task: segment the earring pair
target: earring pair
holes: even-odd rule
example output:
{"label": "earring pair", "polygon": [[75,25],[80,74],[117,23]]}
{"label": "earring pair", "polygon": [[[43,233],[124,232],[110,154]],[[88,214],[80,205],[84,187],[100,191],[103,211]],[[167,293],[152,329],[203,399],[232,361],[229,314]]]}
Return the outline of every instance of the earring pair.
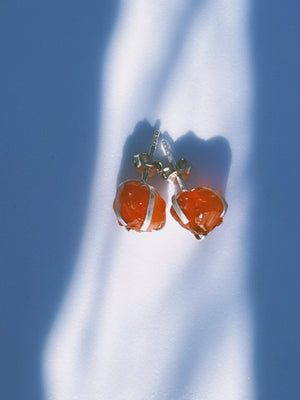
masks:
{"label": "earring pair", "polygon": [[217,226],[221,224],[227,209],[227,204],[221,193],[209,188],[201,186],[188,190],[184,181],[191,174],[191,166],[188,161],[183,158],[176,161],[172,153],[170,145],[166,139],[161,139],[161,145],[164,153],[168,161],[168,165],[164,167],[161,161],[153,159],[154,153],[159,142],[160,130],[155,130],[153,134],[152,142],[148,153],[143,152],[133,156],[133,163],[138,173],[141,175],[140,179],[127,180],[118,186],[113,206],[119,224],[123,226],[128,230],[134,230],[138,232],[149,232],[162,229],[166,221],[166,202],[160,195],[156,189],[147,183],[147,178],[155,174],[159,174],[164,180],[171,181],[178,186],[179,191],[172,196],[172,205],[170,211],[173,218],[184,228],[190,231],[198,240],[202,239]]}

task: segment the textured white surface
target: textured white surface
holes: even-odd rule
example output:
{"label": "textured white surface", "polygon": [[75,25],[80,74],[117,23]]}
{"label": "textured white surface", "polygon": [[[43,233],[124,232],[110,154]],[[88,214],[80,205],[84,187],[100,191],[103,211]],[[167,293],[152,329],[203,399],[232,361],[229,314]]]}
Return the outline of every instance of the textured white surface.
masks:
{"label": "textured white surface", "polygon": [[[120,13],[108,51],[105,69],[98,156],[85,231],[74,275],[46,345],[44,356],[44,377],[47,398],[53,400],[165,400],[252,400],[252,341],[251,308],[248,302],[247,281],[247,241],[248,215],[251,202],[249,185],[245,187],[249,155],[251,150],[251,72],[249,68],[249,45],[247,35],[247,0],[213,0],[208,2],[127,0],[122,2]],[[226,192],[229,209],[222,226],[203,242],[198,242],[168,216],[166,227],[161,231],[149,234],[128,232],[117,225],[112,204],[123,145],[137,122],[146,118],[153,124],[158,118],[175,140],[190,130],[205,140],[225,133],[232,152],[232,162]]]}

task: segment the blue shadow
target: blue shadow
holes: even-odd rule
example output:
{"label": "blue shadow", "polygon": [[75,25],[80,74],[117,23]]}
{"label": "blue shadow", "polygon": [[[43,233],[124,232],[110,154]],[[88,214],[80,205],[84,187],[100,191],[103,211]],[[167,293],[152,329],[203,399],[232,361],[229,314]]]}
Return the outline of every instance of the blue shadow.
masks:
{"label": "blue shadow", "polygon": [[299,199],[300,195],[299,180],[300,115],[299,111],[300,97],[300,53],[299,49],[300,29],[299,19],[300,11],[300,3],[296,1],[285,3],[277,1],[263,1],[255,0],[252,5],[252,22],[251,29],[254,61],[255,83],[255,108],[254,112],[255,134],[252,168],[254,174],[255,202],[252,212],[252,247],[251,286],[255,312],[255,356],[256,400],[267,400],[300,399],[300,326],[299,315],[300,293],[300,276]]}
{"label": "blue shadow", "polygon": [[1,90],[0,148],[1,214],[0,267],[1,271],[0,290],[1,323],[0,332],[0,398],[15,400],[41,400],[44,396],[42,384],[41,361],[43,346],[71,275],[81,239],[97,146],[101,104],[101,80],[104,56],[118,10],[118,1],[75,0],[71,2],[30,0],[25,2],[2,1],[0,5],[0,38],[1,60],[0,70]]}

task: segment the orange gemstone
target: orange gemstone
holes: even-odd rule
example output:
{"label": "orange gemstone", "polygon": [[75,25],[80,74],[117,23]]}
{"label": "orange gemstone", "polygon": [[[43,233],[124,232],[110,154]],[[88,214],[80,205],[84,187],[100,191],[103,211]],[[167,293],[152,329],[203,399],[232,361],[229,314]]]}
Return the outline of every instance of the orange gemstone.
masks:
{"label": "orange gemstone", "polygon": [[120,185],[114,202],[113,207],[119,221],[119,225],[123,225],[128,229],[132,229],[139,232],[157,230],[161,229],[165,224],[165,213],[166,203],[158,193],[150,185],[137,181],[131,180],[133,181],[127,181]]}
{"label": "orange gemstone", "polygon": [[[199,187],[191,190],[180,192],[176,195],[171,208],[171,213],[174,218],[180,225],[189,230],[197,236],[200,235],[206,235],[210,232],[217,226],[221,224],[223,220],[223,216],[226,210],[226,201],[214,191],[210,189],[202,187]],[[180,209],[176,211],[176,201]]]}

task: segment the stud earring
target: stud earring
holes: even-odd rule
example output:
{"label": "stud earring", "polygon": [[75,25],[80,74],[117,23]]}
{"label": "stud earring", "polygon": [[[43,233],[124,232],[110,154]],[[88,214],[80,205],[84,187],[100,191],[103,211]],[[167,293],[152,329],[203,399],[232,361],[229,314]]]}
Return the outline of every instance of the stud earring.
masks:
{"label": "stud earring", "polygon": [[164,138],[162,144],[163,151],[169,162],[169,167],[164,168],[161,173],[163,178],[173,180],[179,187],[179,192],[172,197],[172,206],[170,210],[172,217],[183,227],[191,231],[198,240],[201,240],[217,226],[221,224],[224,216],[228,207],[226,202],[222,195],[216,191],[206,187],[197,187],[190,190],[187,189],[184,181],[189,175],[191,171],[191,166],[188,161],[182,158],[176,162],[172,153],[170,145]]}
{"label": "stud earring", "polygon": [[141,180],[128,180],[119,184],[113,205],[113,208],[117,217],[119,224],[123,226],[128,230],[134,230],[138,232],[150,232],[153,230],[158,230],[164,227],[166,218],[165,213],[166,204],[164,200],[153,187],[149,185],[146,181],[148,177],[161,171],[162,165],[160,162],[153,160],[153,155],[157,146],[160,133],[160,130],[155,130],[153,136],[152,143],[148,154],[143,152],[133,156],[133,163],[138,173],[142,174]]}

